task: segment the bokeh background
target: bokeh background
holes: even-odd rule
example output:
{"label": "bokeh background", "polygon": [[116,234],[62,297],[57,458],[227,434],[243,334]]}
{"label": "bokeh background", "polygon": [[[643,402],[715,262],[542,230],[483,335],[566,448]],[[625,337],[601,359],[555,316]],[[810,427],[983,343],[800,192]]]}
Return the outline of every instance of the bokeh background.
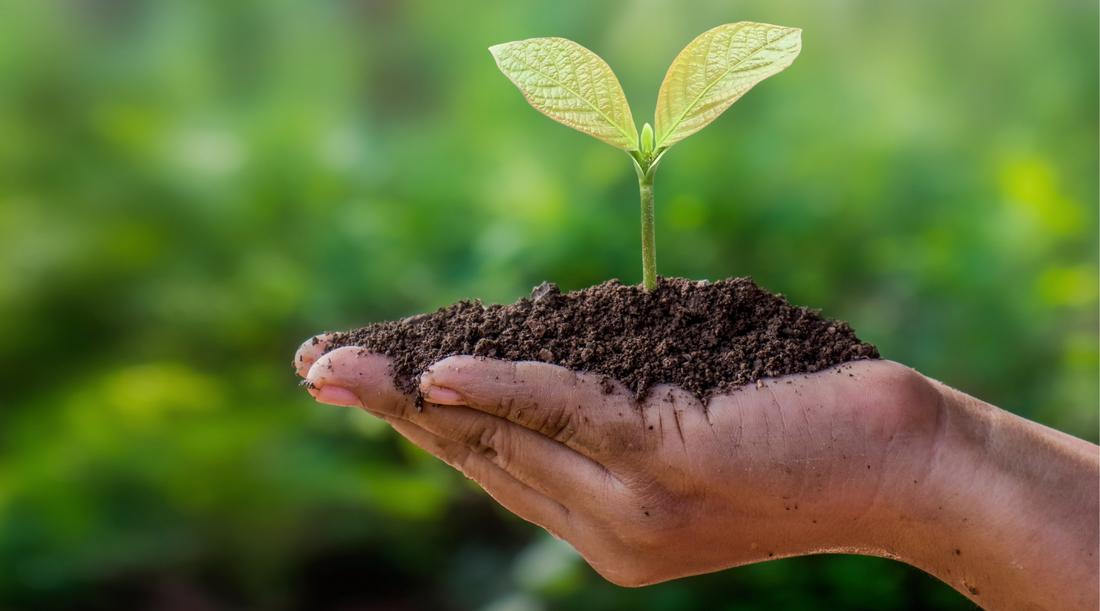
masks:
{"label": "bokeh background", "polygon": [[947,585],[899,563],[850,555],[782,560],[630,591],[605,583],[568,548],[495,506],[478,488],[360,412],[316,404],[297,385],[289,361],[298,342],[313,334],[432,310],[462,298],[511,303],[545,279],[572,290],[608,280],[640,282],[639,216],[634,172],[625,154],[538,115],[493,64],[488,45],[535,36],[568,36],[604,56],[622,81],[639,124],[651,116],[664,69],[691,38],[717,24],[749,19],[804,28],[804,52],[791,68],[756,87],[715,123],[666,155],[657,179],[657,261],[661,274],[712,279],[749,275],[764,287],[849,322],[888,357],[1020,415],[1095,442],[1098,437],[1098,6],[1094,0],[653,0],[510,2],[503,0],[13,0],[0,3],[0,609],[358,610],[973,609]]}

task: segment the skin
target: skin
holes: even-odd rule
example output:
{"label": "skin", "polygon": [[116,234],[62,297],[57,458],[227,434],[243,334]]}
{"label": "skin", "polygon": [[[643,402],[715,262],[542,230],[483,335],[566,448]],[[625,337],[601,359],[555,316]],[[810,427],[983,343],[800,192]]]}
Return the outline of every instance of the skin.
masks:
{"label": "skin", "polygon": [[409,440],[463,472],[508,509],[571,543],[602,576],[619,585],[639,586],[781,557],[838,552],[890,557],[916,566],[951,585],[986,610],[1095,609],[1100,605],[1098,517],[1100,510],[1100,447],[999,410],[891,361],[856,361],[817,373],[772,379],[711,400],[705,405],[677,387],[657,386],[640,405],[621,385],[606,393],[598,377],[543,363],[502,361],[464,356],[443,359],[422,375],[423,411],[393,386],[390,360],[352,346],[332,350],[323,336],[303,343],[294,362],[317,401],[361,408],[386,421]]}

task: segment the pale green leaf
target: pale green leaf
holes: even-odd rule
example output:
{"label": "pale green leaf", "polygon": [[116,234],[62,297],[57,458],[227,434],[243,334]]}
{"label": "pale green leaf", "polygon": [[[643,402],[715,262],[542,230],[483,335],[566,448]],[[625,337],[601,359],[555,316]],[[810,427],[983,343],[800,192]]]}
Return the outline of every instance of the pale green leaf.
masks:
{"label": "pale green leaf", "polygon": [[512,80],[534,108],[559,122],[627,151],[638,150],[638,136],[624,92],[610,67],[595,54],[577,43],[561,38],[536,38],[493,46],[489,49],[502,72]]}
{"label": "pale green leaf", "polygon": [[666,148],[706,126],[757,83],[789,66],[801,49],[801,29],[748,22],[722,25],[704,33],[691,42],[674,60],[659,91],[655,117],[656,147]]}

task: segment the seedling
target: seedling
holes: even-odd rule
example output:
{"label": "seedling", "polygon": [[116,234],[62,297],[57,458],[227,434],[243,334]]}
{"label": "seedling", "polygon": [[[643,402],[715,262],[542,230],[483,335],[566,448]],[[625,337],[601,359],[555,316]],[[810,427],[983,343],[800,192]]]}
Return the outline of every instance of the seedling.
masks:
{"label": "seedling", "polygon": [[674,144],[705,127],[757,83],[789,66],[801,50],[801,29],[749,22],[741,22],[716,27],[695,38],[673,61],[659,90],[653,128],[646,122],[639,137],[625,94],[609,66],[599,56],[577,43],[563,38],[536,38],[497,45],[489,48],[502,72],[512,80],[533,107],[553,119],[627,152],[631,156],[638,176],[641,198],[643,273],[643,287],[650,292],[656,287],[654,212],[654,174],[663,155]]}

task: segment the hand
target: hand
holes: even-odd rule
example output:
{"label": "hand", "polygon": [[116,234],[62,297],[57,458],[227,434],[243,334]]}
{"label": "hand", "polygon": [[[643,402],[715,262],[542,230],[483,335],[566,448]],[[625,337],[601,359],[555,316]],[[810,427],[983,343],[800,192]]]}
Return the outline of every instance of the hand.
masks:
{"label": "hand", "polygon": [[[914,371],[888,361],[861,361],[816,374],[773,380],[713,399],[705,406],[678,387],[657,386],[640,405],[624,387],[612,382],[607,393],[599,375],[577,373],[545,363],[515,363],[456,356],[437,363],[420,378],[425,401],[422,413],[391,384],[388,359],[345,347],[324,356],[307,372],[318,399],[359,406],[386,420],[409,439],[475,479],[504,506],[573,544],[592,566],[611,581],[626,585],[640,585],[772,558],[816,552],[874,548],[888,521],[882,516],[885,475],[903,469],[922,479],[938,414],[923,407],[937,391]],[[307,346],[302,357],[309,361],[326,347]]]}
{"label": "hand", "polygon": [[[296,359],[319,401],[360,407],[384,419],[413,442],[461,470],[512,511],[570,542],[600,574],[620,585],[641,585],[778,557],[825,552],[852,552],[899,558],[932,572],[987,608],[1013,608],[1012,601],[1045,601],[1046,593],[1035,594],[1017,573],[1005,576],[987,571],[999,524],[987,524],[978,532],[967,531],[966,520],[989,521],[984,506],[960,502],[960,477],[981,497],[998,491],[972,479],[974,432],[955,426],[966,421],[951,390],[890,361],[856,361],[819,373],[774,379],[711,399],[705,406],[679,388],[659,385],[640,404],[621,386],[612,382],[607,393],[601,376],[574,372],[549,364],[454,357],[436,363],[421,378],[423,412],[393,386],[388,359],[351,346],[322,355],[327,344],[306,342]],[[1095,550],[1096,526],[1085,541]]]}

